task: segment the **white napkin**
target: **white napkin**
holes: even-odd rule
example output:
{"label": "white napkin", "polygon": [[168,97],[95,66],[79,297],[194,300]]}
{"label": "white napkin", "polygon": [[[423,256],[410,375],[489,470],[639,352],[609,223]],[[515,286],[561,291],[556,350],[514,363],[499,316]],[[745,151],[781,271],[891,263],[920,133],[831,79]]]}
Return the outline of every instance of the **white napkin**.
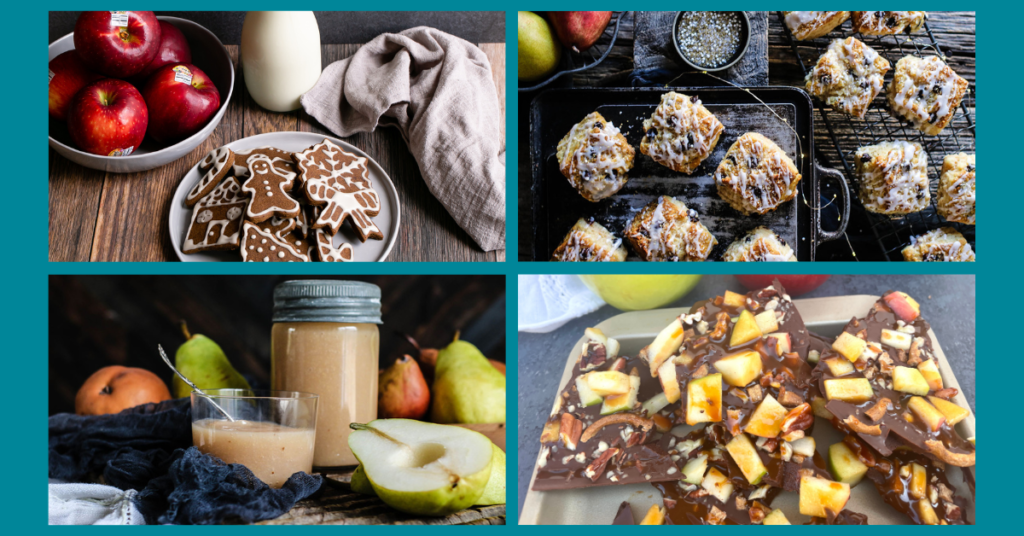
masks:
{"label": "white napkin", "polygon": [[604,304],[603,300],[587,288],[576,275],[518,275],[518,331],[523,332],[547,333],[560,327],[569,321],[597,310]]}
{"label": "white napkin", "polygon": [[145,525],[144,518],[132,501],[137,492],[133,490],[123,491],[115,487],[97,484],[67,483],[51,480],[49,484],[49,525]]}

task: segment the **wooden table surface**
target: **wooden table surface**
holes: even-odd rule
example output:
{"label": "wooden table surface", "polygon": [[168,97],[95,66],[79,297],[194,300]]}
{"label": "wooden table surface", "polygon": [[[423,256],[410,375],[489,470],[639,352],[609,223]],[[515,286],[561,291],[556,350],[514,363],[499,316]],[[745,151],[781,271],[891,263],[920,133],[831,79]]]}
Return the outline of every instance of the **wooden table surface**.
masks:
{"label": "wooden table surface", "polygon": [[[933,12],[928,13],[928,26],[945,53],[947,63],[961,76],[970,81],[972,93],[976,93],[975,82],[975,12]],[[626,12],[622,21],[615,45],[603,63],[589,70],[573,75],[572,87],[587,87],[630,86],[629,77],[634,65],[634,18],[632,12]],[[769,12],[768,56],[769,64],[769,85],[804,87],[804,76],[784,29],[776,12]],[[531,182],[529,148],[529,128],[519,128],[519,231],[518,258],[524,261],[531,260],[532,245]],[[842,165],[816,104],[814,112],[815,121],[815,149],[824,160],[823,164],[842,169]],[[529,104],[534,95],[519,96],[519,120],[521,125],[528,125]],[[840,254],[850,255],[847,246],[840,240],[819,247],[819,258],[823,248],[841,249]],[[683,79],[673,85],[705,85],[709,82],[697,83]],[[814,55],[801,48],[801,57],[810,58]],[[973,152],[974,139],[972,135],[968,152]]]}
{"label": "wooden table surface", "polygon": [[[168,216],[173,193],[188,170],[210,150],[241,138],[274,131],[298,131],[331,134],[304,111],[285,113],[268,112],[255,104],[247,93],[240,69],[236,69],[236,84],[233,97],[221,122],[210,137],[186,157],[157,169],[134,174],[115,174],[85,168],[69,161],[50,149],[49,227],[50,241],[49,257],[51,261],[164,261],[177,260],[169,235]],[[504,261],[505,251],[483,252],[429,192],[416,164],[396,128],[381,128],[374,132],[350,136],[346,141],[364,151],[380,164],[395,184],[402,209],[402,221],[399,235],[387,261]],[[505,44],[478,44],[489,58],[503,113],[505,105]],[[359,44],[323,45],[322,58],[324,66],[354,54]],[[237,68],[238,46],[228,45],[228,50]]]}

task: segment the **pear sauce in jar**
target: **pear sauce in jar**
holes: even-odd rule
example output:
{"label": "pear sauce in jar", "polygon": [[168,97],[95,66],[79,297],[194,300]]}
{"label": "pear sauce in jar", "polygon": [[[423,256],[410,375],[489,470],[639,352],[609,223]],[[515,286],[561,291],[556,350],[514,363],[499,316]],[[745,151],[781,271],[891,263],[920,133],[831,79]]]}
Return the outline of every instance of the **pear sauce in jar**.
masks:
{"label": "pear sauce in jar", "polygon": [[742,44],[741,37],[743,26],[738,13],[731,11],[688,11],[680,14],[676,37],[682,52],[693,64],[708,68],[716,68],[731,62]]}

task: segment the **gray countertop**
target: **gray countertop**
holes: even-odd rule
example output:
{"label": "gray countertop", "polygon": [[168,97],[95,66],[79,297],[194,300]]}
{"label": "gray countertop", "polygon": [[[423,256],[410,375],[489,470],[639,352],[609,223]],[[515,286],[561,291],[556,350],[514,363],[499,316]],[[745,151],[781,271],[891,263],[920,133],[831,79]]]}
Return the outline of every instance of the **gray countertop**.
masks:
{"label": "gray countertop", "polygon": [[[975,403],[975,277],[971,275],[875,275],[833,276],[816,290],[798,298],[826,297],[861,294],[879,295],[888,290],[901,290],[916,298],[921,303],[923,316],[929,321],[973,411]],[[605,306],[595,312],[574,320],[552,332],[544,334],[520,333],[518,337],[518,374],[519,394],[518,417],[518,507],[520,514],[539,449],[539,439],[542,427],[548,416],[572,345],[581,337],[584,329],[621,312],[610,306]],[[727,289],[739,292],[747,292],[733,276],[706,275],[690,293],[668,307],[688,306],[696,301],[717,295]],[[851,316],[862,314],[851,311]]]}

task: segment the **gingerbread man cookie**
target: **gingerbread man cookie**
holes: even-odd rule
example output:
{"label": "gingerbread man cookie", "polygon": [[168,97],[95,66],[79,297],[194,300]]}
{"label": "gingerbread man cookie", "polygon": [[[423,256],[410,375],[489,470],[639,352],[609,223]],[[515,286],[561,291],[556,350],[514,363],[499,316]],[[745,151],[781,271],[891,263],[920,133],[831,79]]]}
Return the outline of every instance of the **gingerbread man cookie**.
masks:
{"label": "gingerbread man cookie", "polygon": [[297,201],[289,196],[288,192],[294,183],[295,174],[284,171],[273,165],[271,158],[265,155],[260,154],[252,156],[248,160],[249,175],[242,187],[243,191],[251,194],[252,198],[247,208],[246,219],[256,223],[265,221],[274,216],[285,218],[296,218],[301,208]]}
{"label": "gingerbread man cookie", "polygon": [[293,153],[273,147],[267,146],[263,147],[235,152],[233,167],[235,175],[244,178],[249,176],[248,161],[253,157],[259,155],[264,155],[270,158],[274,165],[283,171],[296,172],[296,168],[294,164]]}
{"label": "gingerbread man cookie", "polygon": [[329,228],[332,234],[337,234],[345,220],[351,218],[363,241],[369,238],[382,240],[383,234],[370,218],[380,213],[380,203],[378,195],[373,189],[368,176],[367,159],[344,151],[330,140],[326,140],[294,155],[307,196],[310,202],[316,205],[322,205],[319,216],[312,227],[316,229]]}
{"label": "gingerbread man cookie", "polygon": [[182,253],[189,254],[212,250],[226,250],[237,249],[239,245],[243,214],[248,201],[246,196],[241,190],[241,185],[235,177],[230,177],[218,185],[214,190],[197,204],[193,212],[192,221],[182,246]]}
{"label": "gingerbread man cookie", "polygon": [[231,172],[234,161],[234,153],[226,147],[220,147],[209,152],[199,164],[199,170],[201,174],[201,178],[189,192],[185,199],[186,206],[193,206],[208,194]]}
{"label": "gingerbread man cookie", "polygon": [[[271,227],[249,221],[245,221],[243,225],[243,237],[241,246],[242,262],[309,262],[308,245],[305,240],[299,238],[291,232],[280,237]],[[294,241],[290,241],[293,237]]]}

